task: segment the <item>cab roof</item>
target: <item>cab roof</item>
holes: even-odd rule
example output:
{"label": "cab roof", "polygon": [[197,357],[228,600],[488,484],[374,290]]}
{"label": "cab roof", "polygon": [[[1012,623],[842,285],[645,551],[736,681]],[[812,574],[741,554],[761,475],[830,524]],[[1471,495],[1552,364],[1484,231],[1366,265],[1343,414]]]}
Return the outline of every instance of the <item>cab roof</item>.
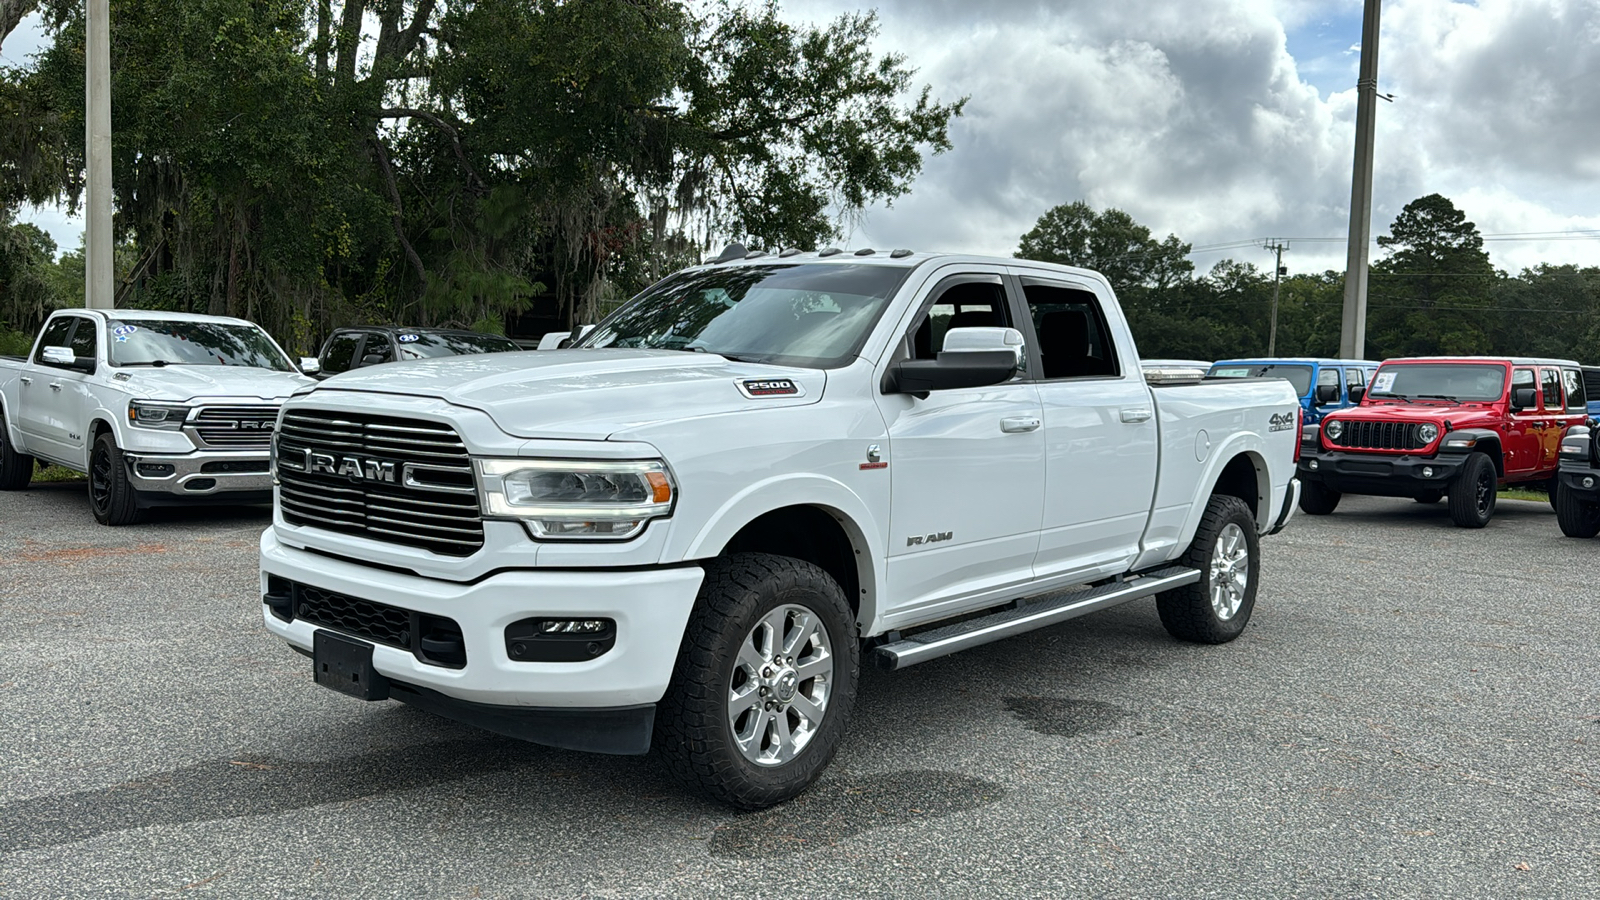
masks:
{"label": "cab roof", "polygon": [[1551,358],[1486,356],[1427,356],[1386,359],[1383,364],[1446,363],[1496,363],[1517,366],[1549,366],[1580,367],[1579,363],[1571,360]]}
{"label": "cab roof", "polygon": [[1212,365],[1279,365],[1283,364],[1367,366],[1375,367],[1381,364],[1377,361],[1368,360],[1310,357],[1260,357],[1219,360]]}

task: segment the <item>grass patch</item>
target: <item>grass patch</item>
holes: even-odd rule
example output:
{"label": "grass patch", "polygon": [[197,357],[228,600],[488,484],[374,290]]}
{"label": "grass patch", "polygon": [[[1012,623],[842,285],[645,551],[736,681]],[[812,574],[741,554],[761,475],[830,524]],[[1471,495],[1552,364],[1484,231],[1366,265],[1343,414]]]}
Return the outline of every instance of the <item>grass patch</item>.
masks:
{"label": "grass patch", "polygon": [[1525,486],[1518,486],[1500,489],[1498,493],[1498,498],[1505,499],[1524,500],[1545,503],[1549,502],[1549,495],[1545,490],[1531,489]]}
{"label": "grass patch", "polygon": [[82,481],[87,480],[85,475],[57,465],[50,465],[40,470],[36,470],[33,476],[33,483],[56,483]]}

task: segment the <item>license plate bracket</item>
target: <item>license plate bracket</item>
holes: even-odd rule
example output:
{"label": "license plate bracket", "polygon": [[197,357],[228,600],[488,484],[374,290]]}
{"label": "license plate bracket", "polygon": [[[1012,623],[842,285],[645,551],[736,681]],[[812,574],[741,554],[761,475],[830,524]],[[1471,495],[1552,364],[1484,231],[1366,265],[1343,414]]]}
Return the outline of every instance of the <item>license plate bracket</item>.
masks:
{"label": "license plate bracket", "polygon": [[356,698],[369,701],[388,699],[390,692],[389,680],[373,668],[373,645],[344,637],[319,628],[313,635],[313,655],[314,677],[317,684]]}

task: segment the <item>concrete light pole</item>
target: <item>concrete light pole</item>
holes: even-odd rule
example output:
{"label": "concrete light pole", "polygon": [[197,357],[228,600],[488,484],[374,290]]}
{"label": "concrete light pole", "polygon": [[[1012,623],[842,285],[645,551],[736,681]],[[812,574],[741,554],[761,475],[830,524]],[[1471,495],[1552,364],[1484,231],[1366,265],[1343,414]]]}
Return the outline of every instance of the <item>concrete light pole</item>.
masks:
{"label": "concrete light pole", "polygon": [[1378,97],[1377,78],[1381,0],[1365,0],[1362,42],[1358,81],[1358,100],[1346,276],[1340,351],[1341,358],[1360,359],[1365,357],[1365,330],[1367,311],[1368,257],[1371,221],[1375,108]]}
{"label": "concrete light pole", "polygon": [[1264,244],[1264,249],[1275,252],[1276,257],[1274,273],[1274,290],[1270,318],[1268,357],[1276,357],[1276,337],[1281,279],[1285,271],[1282,261],[1283,250],[1288,249],[1288,245],[1280,241],[1272,241]]}
{"label": "concrete light pole", "polygon": [[86,151],[87,177],[85,253],[86,303],[87,308],[108,309],[114,306],[112,218],[109,35],[109,0],[87,0],[86,71]]}

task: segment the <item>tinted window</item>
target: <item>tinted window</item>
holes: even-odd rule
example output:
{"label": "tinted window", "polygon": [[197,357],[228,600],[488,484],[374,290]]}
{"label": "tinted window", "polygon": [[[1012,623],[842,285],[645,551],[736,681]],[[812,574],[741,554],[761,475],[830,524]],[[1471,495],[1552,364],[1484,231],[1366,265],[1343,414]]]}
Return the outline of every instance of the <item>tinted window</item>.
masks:
{"label": "tinted window", "polygon": [[150,319],[110,320],[108,328],[114,339],[109,343],[112,364],[123,366],[158,365],[231,366],[263,368],[279,371],[297,371],[262,329],[254,325],[223,322]]}
{"label": "tinted window", "polygon": [[75,356],[82,358],[94,358],[97,351],[97,339],[95,323],[89,319],[78,318],[76,327],[73,333],[70,344]]}
{"label": "tinted window", "polygon": [[961,281],[962,276],[956,276],[954,281],[936,290],[932,304],[926,309],[913,330],[910,357],[916,359],[934,359],[943,346],[945,334],[952,328],[975,327],[1013,327],[1004,291],[996,276],[978,276],[983,281]]}
{"label": "tinted window", "polygon": [[855,357],[910,269],[877,265],[811,263],[755,265],[694,270],[670,277],[642,293],[598,325],[573,346],[577,348],[634,348],[709,352],[735,359],[776,364],[829,368],[844,365]]}
{"label": "tinted window", "polygon": [[1062,287],[1032,284],[1025,286],[1025,297],[1037,337],[1043,371],[1045,379],[1114,376],[1120,373],[1119,360],[1097,298],[1090,292]]}
{"label": "tinted window", "polygon": [[346,333],[335,334],[330,341],[321,361],[322,369],[325,373],[332,374],[346,371],[351,368],[360,338],[360,334]]}
{"label": "tinted window", "polygon": [[1542,394],[1545,409],[1551,411],[1558,411],[1563,409],[1564,401],[1559,370],[1551,368],[1540,369]]}
{"label": "tinted window", "polygon": [[35,364],[43,364],[43,350],[48,347],[67,347],[69,339],[76,317],[68,316],[61,316],[50,321],[42,333],[34,360]]}
{"label": "tinted window", "polygon": [[1212,368],[1210,377],[1238,378],[1251,377],[1273,377],[1288,380],[1298,396],[1304,397],[1309,394],[1313,376],[1311,367],[1307,365],[1256,365],[1252,366],[1230,365],[1219,365]]}
{"label": "tinted window", "polygon": [[1586,411],[1587,407],[1585,384],[1580,370],[1574,369],[1562,369],[1562,375],[1566,393],[1567,409],[1580,412]]}
{"label": "tinted window", "polygon": [[381,333],[370,332],[365,335],[365,340],[361,349],[361,360],[360,365],[373,365],[393,361],[394,357],[389,335]]}
{"label": "tinted window", "polygon": [[1340,383],[1339,378],[1339,370],[1332,368],[1323,368],[1318,370],[1317,379],[1317,383],[1319,387],[1324,386],[1331,386],[1338,387]]}
{"label": "tinted window", "polygon": [[515,342],[507,338],[492,335],[461,333],[402,333],[397,337],[400,359],[404,360],[497,352],[514,352],[522,349]]}
{"label": "tinted window", "polygon": [[1360,386],[1366,384],[1366,373],[1364,369],[1356,368],[1348,368],[1345,370],[1346,376],[1346,383],[1350,386]]}
{"label": "tinted window", "polygon": [[[1492,401],[1501,398],[1505,375],[1505,367],[1492,364],[1402,364],[1382,366],[1376,373],[1367,396],[1376,399],[1437,399],[1459,401]],[[1532,370],[1519,370],[1527,373],[1528,386],[1532,386]]]}

